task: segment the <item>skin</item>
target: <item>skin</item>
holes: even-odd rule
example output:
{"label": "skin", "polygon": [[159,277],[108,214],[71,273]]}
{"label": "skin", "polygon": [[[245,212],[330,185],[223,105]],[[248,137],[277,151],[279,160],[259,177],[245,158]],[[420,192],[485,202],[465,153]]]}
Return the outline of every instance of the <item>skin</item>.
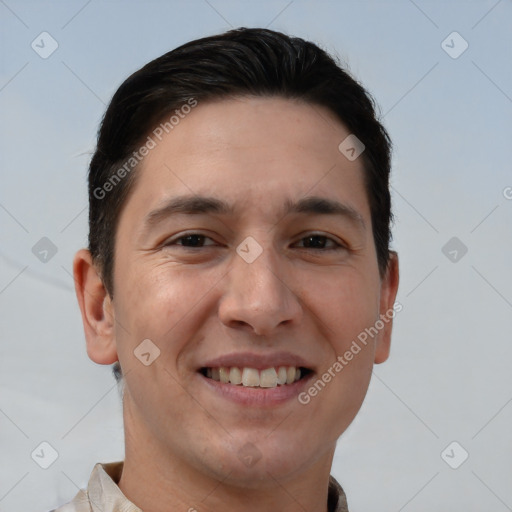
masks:
{"label": "skin", "polygon": [[[278,405],[263,407],[234,403],[211,389],[197,371],[204,361],[238,351],[266,354],[286,351],[306,359],[318,379],[368,326],[393,307],[398,285],[398,260],[393,252],[386,275],[379,274],[361,158],[350,162],[337,148],[350,132],[326,109],[285,99],[249,97],[200,104],[144,158],[135,187],[120,216],[116,240],[114,275],[114,300],[109,297],[87,250],[78,251],[74,263],[76,288],[83,319],[89,358],[102,365],[120,361],[125,376],[124,411],[126,458],[119,486],[127,497],[146,512],[195,509],[199,511],[269,510],[326,512],[329,473],[337,440],[353,420],[364,400],[374,363],[386,361],[390,351],[391,321],[305,406],[295,398]],[[190,194],[212,196],[232,204],[235,214],[183,214],[167,216],[148,230],[144,218],[171,197]],[[363,223],[343,216],[306,213],[283,214],[285,199],[295,201],[311,195],[339,201],[357,212]],[[150,339],[160,350],[159,357],[146,367],[133,354],[143,339]],[[250,265],[236,253],[237,246],[251,235],[264,251]],[[240,450],[249,442],[261,458],[250,467],[241,461]],[[192,232],[207,236],[194,248],[185,247],[183,236]],[[310,243],[308,235],[319,235]]]}

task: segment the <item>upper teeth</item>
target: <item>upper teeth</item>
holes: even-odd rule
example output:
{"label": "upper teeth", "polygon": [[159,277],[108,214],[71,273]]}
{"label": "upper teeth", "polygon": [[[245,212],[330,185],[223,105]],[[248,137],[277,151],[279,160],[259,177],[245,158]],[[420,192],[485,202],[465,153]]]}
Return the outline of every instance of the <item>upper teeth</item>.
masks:
{"label": "upper teeth", "polygon": [[224,383],[230,383],[236,385],[242,385],[248,387],[255,387],[272,388],[278,385],[290,384],[300,379],[301,375],[300,369],[293,366],[281,366],[279,367],[271,367],[260,371],[254,368],[244,367],[245,368],[235,367],[225,367],[207,368],[206,372],[206,376],[214,380]]}

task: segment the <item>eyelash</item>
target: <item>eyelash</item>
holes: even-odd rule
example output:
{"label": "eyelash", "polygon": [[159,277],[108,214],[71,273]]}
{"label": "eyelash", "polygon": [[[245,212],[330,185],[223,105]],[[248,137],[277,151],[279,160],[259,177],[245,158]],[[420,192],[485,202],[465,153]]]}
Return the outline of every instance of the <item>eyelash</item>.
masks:
{"label": "eyelash", "polygon": [[[201,237],[203,240],[208,239],[213,240],[207,236],[200,233],[191,232],[174,239],[172,239],[165,243],[164,246],[179,246],[184,248],[193,250],[205,247],[209,247],[213,246],[213,244],[197,246],[189,246],[177,243],[191,237]],[[335,246],[328,248],[311,248],[305,247],[301,250],[325,251],[329,251],[342,250],[347,248],[336,241],[332,238],[322,234],[317,234],[313,233],[303,237],[299,241],[303,241],[310,238],[318,238],[323,239],[327,242],[332,242]]]}

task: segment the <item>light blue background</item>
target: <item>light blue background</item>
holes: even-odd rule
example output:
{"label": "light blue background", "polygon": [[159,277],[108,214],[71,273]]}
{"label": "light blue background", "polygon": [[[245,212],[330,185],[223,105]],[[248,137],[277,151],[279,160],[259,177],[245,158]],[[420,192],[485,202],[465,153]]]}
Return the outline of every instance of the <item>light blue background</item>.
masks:
{"label": "light blue background", "polygon": [[[351,511],[512,511],[512,339],[512,202],[503,194],[512,184],[512,1],[488,1],[228,1],[73,1],[35,2],[0,0],[0,171],[1,268],[0,273],[1,349],[0,360],[0,512],[46,511],[71,499],[86,482],[95,462],[122,459],[123,449],[120,401],[109,368],[95,365],[86,356],[81,322],[70,275],[73,253],[87,242],[86,170],[105,105],[124,78],[143,64],[186,41],[240,26],[264,26],[313,40],[340,57],[376,97],[395,146],[392,186],[396,221],[393,246],[401,256],[400,312],[396,319],[391,359],[375,369],[368,396],[358,417],[339,441],[332,471],[347,491]],[[44,440],[56,448],[60,456],[48,470],[41,469],[29,455]],[[48,59],[42,59],[30,46],[42,31],[50,33],[60,46]],[[456,471],[446,464],[440,454],[454,440],[470,454]],[[456,30],[470,46],[457,60],[450,57],[440,43]],[[57,246],[58,252],[47,264],[38,261],[31,249],[45,235]],[[455,235],[469,251],[455,264],[443,254],[442,247]]]}

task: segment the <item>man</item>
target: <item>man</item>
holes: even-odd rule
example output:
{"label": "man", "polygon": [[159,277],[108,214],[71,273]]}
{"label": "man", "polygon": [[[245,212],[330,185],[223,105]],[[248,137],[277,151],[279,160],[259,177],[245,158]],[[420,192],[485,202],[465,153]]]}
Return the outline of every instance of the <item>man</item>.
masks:
{"label": "man", "polygon": [[125,462],[95,465],[88,487],[58,511],[219,511],[348,511],[344,491],[329,474],[337,440],[353,420],[365,397],[374,364],[387,360],[398,280],[398,257],[389,249],[391,212],[389,191],[390,143],[386,132],[377,120],[370,96],[333,59],[312,43],[263,29],[241,29],[185,44],[150,63],[127,79],[114,95],[103,120],[89,172],[90,223],[89,248],[76,253],[74,273],[89,357],[98,364],[111,364],[122,385],[125,444]]}

